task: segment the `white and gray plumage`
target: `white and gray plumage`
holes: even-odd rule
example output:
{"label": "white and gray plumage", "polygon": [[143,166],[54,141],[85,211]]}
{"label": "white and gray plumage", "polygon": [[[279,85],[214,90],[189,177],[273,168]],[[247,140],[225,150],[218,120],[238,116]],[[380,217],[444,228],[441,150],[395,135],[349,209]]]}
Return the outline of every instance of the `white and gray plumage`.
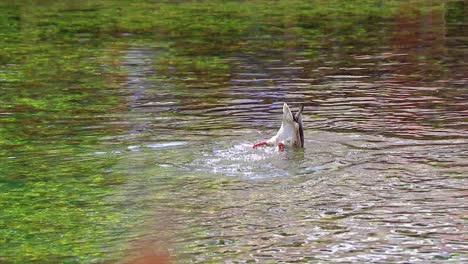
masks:
{"label": "white and gray plumage", "polygon": [[277,134],[268,140],[257,143],[253,145],[253,148],[266,145],[277,145],[279,150],[283,150],[285,146],[289,147],[293,147],[300,148],[304,147],[304,133],[303,129],[302,112],[304,107],[303,104],[294,116],[286,102],[283,105],[283,111],[282,124]]}

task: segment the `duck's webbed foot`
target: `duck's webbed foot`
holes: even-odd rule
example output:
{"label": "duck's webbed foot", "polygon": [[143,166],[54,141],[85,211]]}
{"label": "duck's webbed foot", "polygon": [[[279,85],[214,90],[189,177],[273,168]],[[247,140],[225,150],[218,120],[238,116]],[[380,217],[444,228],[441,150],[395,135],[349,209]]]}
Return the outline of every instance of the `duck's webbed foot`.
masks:
{"label": "duck's webbed foot", "polygon": [[264,141],[256,143],[253,145],[253,147],[254,149],[260,146],[263,146],[268,145],[268,142]]}
{"label": "duck's webbed foot", "polygon": [[281,142],[280,142],[276,145],[278,146],[278,150],[280,151],[284,151],[284,144]]}

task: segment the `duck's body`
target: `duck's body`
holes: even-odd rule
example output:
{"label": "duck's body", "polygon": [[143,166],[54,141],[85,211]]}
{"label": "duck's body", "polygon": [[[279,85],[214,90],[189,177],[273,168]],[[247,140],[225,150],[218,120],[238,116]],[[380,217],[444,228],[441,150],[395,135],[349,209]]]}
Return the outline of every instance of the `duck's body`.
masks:
{"label": "duck's body", "polygon": [[304,143],[303,126],[302,117],[303,105],[299,110],[294,116],[286,103],[283,103],[283,115],[282,124],[277,134],[268,140],[257,143],[253,145],[253,149],[259,146],[268,145],[278,145],[279,150],[283,150],[285,146],[290,147],[294,147],[299,148],[304,147]]}

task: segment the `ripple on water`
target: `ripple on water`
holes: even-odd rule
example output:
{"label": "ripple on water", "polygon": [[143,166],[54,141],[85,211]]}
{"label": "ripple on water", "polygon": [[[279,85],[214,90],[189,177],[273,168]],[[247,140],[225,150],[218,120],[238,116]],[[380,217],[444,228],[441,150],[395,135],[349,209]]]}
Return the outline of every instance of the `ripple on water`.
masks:
{"label": "ripple on water", "polygon": [[193,166],[199,171],[209,172],[215,174],[221,174],[231,176],[236,176],[247,177],[253,179],[281,176],[287,176],[292,174],[288,169],[290,167],[285,156],[285,153],[281,153],[272,147],[253,149],[252,144],[240,143],[224,149],[217,149],[210,152],[203,153],[200,159],[194,162]]}
{"label": "ripple on water", "polygon": [[[297,176],[310,174],[324,170],[335,170],[350,165],[344,159],[347,155],[349,157],[353,156],[352,152],[348,152],[343,145],[338,142],[329,141],[337,136],[331,133],[311,132],[306,132],[306,138],[314,138],[306,140],[304,149],[287,149],[283,152],[279,152],[276,147],[262,147],[253,149],[251,143],[229,139],[219,144],[213,144],[211,148],[205,148],[189,166],[197,171],[228,176],[232,176],[245,177],[251,179],[259,179],[275,177]],[[260,140],[259,136],[248,133],[246,138],[251,138],[249,142],[254,142]]]}
{"label": "ripple on water", "polygon": [[[302,151],[287,150],[281,153],[272,148],[252,149],[250,144],[231,137],[227,137],[203,150],[199,158],[192,162],[189,167],[218,176],[223,175],[245,179],[226,186],[222,192],[185,202],[206,206],[207,214],[202,213],[200,217],[206,220],[205,227],[211,230],[211,235],[193,240],[192,245],[203,247],[203,243],[214,239],[230,241],[229,245],[220,243],[212,250],[220,253],[228,249],[238,253],[235,259],[244,260],[267,261],[271,260],[304,261],[333,259],[346,262],[367,262],[371,261],[390,262],[402,259],[420,261],[457,258],[457,253],[465,247],[463,228],[463,201],[466,196],[458,178],[446,174],[443,166],[451,156],[451,161],[463,166],[462,158],[467,154],[462,140],[458,139],[427,142],[413,139],[392,138],[362,134],[336,133],[308,130],[306,134],[306,148]],[[255,141],[258,135],[246,134],[245,138],[250,142]],[[214,200],[218,202],[214,205],[210,203]],[[189,221],[184,217],[182,222]]]}

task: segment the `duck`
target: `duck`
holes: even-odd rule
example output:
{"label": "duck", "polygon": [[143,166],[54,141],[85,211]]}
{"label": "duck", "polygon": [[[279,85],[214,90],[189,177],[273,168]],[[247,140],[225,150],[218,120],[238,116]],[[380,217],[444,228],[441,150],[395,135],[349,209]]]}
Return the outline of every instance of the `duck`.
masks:
{"label": "duck", "polygon": [[256,143],[253,146],[254,149],[263,146],[277,146],[279,151],[283,151],[285,147],[300,148],[304,148],[304,135],[302,113],[305,105],[301,105],[298,111],[294,115],[291,111],[287,103],[283,103],[283,111],[282,122],[281,126],[276,135],[270,138],[269,140]]}

